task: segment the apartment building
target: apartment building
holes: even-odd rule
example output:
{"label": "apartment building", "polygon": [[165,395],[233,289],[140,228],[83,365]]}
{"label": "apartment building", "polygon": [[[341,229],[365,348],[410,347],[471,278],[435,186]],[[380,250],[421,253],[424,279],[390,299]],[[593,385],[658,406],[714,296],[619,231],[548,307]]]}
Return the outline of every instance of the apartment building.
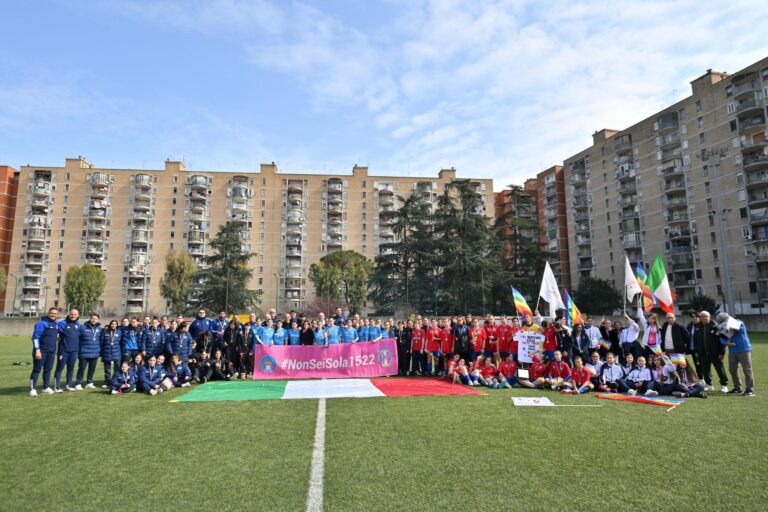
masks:
{"label": "apartment building", "polygon": [[623,285],[624,254],[634,263],[639,261],[648,266],[659,252],[663,256],[679,309],[684,311],[696,293],[711,296],[737,314],[761,313],[768,295],[768,142],[766,135],[766,98],[768,94],[768,62],[766,58],[734,74],[709,71],[691,83],[692,95],[624,130],[603,129],[595,133],[590,147],[565,160],[568,237],[572,280],[575,286],[582,276],[595,276],[611,280],[620,289]]}
{"label": "apartment building", "polygon": [[538,222],[537,210],[538,206],[538,192],[537,181],[534,177],[525,181],[523,186],[512,186],[499,192],[495,193],[495,203],[496,221],[500,227],[498,234],[505,239],[502,256],[507,268],[517,268],[521,263],[518,257],[519,247],[524,244],[534,244],[541,243],[536,231],[525,225],[530,222]]}
{"label": "apartment building", "polygon": [[11,167],[7,166],[0,166],[0,266],[4,271],[7,278],[7,288],[5,292],[0,292],[0,311],[5,305],[5,299],[8,293],[8,289],[12,290],[16,285],[17,276],[10,273],[11,269],[9,268],[15,209],[18,185],[18,171]]}
{"label": "apartment building", "polygon": [[[397,240],[391,226],[401,198],[415,193],[433,205],[448,184],[457,178],[455,169],[441,170],[437,177],[404,177],[370,176],[366,167],[355,166],[349,175],[292,174],[279,172],[275,163],[261,165],[258,172],[208,172],[187,170],[182,162],[166,161],[163,169],[150,170],[97,168],[81,157],[66,160],[64,167],[25,166],[21,168],[10,261],[11,270],[21,279],[13,300],[7,301],[4,311],[36,315],[52,306],[65,306],[64,277],[69,267],[89,263],[102,268],[108,280],[101,307],[117,314],[166,311],[166,305],[159,292],[159,282],[165,271],[165,256],[171,251],[185,251],[202,267],[218,227],[227,221],[243,227],[243,249],[256,254],[251,263],[254,273],[250,287],[263,290],[261,308],[300,309],[315,291],[308,277],[309,266],[326,254],[343,249],[355,250],[373,260],[382,245]],[[483,197],[482,213],[494,218],[493,180],[477,179],[470,183]]]}
{"label": "apartment building", "polygon": [[565,174],[562,166],[556,165],[539,173],[536,178],[536,187],[539,192],[538,197],[538,222],[542,230],[544,248],[549,254],[549,262],[553,272],[560,286],[571,290],[571,282],[566,201],[565,190]]}

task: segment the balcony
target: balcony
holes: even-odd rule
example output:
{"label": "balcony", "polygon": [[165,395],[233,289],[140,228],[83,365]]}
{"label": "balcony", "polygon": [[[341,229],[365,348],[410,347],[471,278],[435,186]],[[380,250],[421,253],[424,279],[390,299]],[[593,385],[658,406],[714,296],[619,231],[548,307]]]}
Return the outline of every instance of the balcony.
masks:
{"label": "balcony", "polygon": [[303,243],[300,237],[293,236],[289,236],[287,237],[286,238],[286,245],[289,246],[299,246]]}
{"label": "balcony", "polygon": [[339,216],[329,216],[328,219],[328,223],[331,225],[338,225],[342,224],[342,216],[338,215]]}
{"label": "balcony", "polygon": [[379,198],[379,205],[385,207],[390,207],[394,205],[394,197],[392,194],[382,195],[380,193]]}
{"label": "balcony", "polygon": [[762,252],[757,252],[755,255],[755,262],[758,263],[768,263],[768,251],[760,251]]}
{"label": "balcony", "polygon": [[34,196],[41,197],[46,197],[50,196],[53,188],[51,182],[43,182],[39,181],[34,183],[32,191]]}
{"label": "balcony", "polygon": [[614,150],[617,152],[624,152],[632,149],[633,145],[631,135],[624,135],[614,139]]}
{"label": "balcony", "polygon": [[37,242],[35,243],[29,242],[26,249],[27,254],[43,254],[45,251],[45,246],[44,242]]}
{"label": "balcony", "polygon": [[147,254],[137,253],[133,252],[127,259],[127,263],[128,262],[130,266],[137,267],[144,267],[149,263],[149,259]]}
{"label": "balcony", "polygon": [[639,217],[639,212],[638,212],[634,210],[623,210],[621,213],[621,219],[625,220],[634,219],[638,219]]}
{"label": "balcony", "polygon": [[662,150],[661,159],[662,163],[668,162],[672,160],[682,159],[682,148],[675,148],[677,149]]}
{"label": "balcony", "polygon": [[675,180],[673,181],[669,181],[665,183],[664,189],[666,193],[674,193],[685,192],[686,188],[685,182],[681,180]]}
{"label": "balcony", "polygon": [[736,81],[741,82],[733,84],[732,94],[734,98],[751,93],[752,95],[760,89],[757,72],[752,72],[752,73],[738,77],[736,77]]}
{"label": "balcony", "polygon": [[623,195],[618,200],[618,205],[621,207],[634,206],[638,203],[637,196],[633,195]]}
{"label": "balcony", "polygon": [[687,212],[677,212],[667,218],[667,223],[670,225],[682,223],[688,223],[689,217]]}
{"label": "balcony", "polygon": [[35,228],[28,230],[28,240],[33,241],[44,241],[46,236],[46,229],[41,229]]}
{"label": "balcony", "polygon": [[578,263],[578,269],[581,270],[590,270],[593,268],[593,264],[591,258],[591,257],[587,259],[580,259]]}
{"label": "balcony", "polygon": [[234,186],[231,191],[231,198],[246,198],[250,197],[250,191],[248,188],[241,186]]}
{"label": "balcony", "polygon": [[207,201],[203,198],[192,198],[190,201],[190,210],[192,213],[196,213],[200,214],[205,212],[207,209]]}
{"label": "balcony", "polygon": [[756,188],[768,184],[768,172],[764,171],[759,171],[759,172],[747,175],[747,188]]}
{"label": "balcony", "polygon": [[591,239],[589,235],[577,235],[576,238],[576,244],[579,246],[583,246],[590,245],[591,241]]}
{"label": "balcony", "polygon": [[666,196],[663,201],[663,204],[668,208],[687,208],[687,201],[686,197],[682,196],[677,196],[669,197],[671,196]]}
{"label": "balcony", "polygon": [[679,129],[679,123],[678,116],[676,112],[672,112],[663,115],[659,117],[656,126],[657,131],[661,134],[670,132],[675,131]]}
{"label": "balcony", "polygon": [[619,228],[621,234],[638,233],[641,229],[639,221],[634,220],[625,221],[621,222]]}
{"label": "balcony", "polygon": [[39,256],[35,257],[27,257],[25,261],[25,265],[28,267],[37,267],[42,266],[44,262],[44,258],[42,256]]}
{"label": "balcony", "polygon": [[87,223],[87,230],[91,232],[100,234],[105,230],[106,226],[106,222],[103,220],[97,220],[89,219]]}
{"label": "balcony", "polygon": [[188,247],[188,251],[190,255],[202,257],[205,253],[204,248],[202,245],[193,244],[193,245]]}
{"label": "balcony", "polygon": [[739,134],[746,136],[766,129],[766,124],[764,115],[759,115],[743,120],[739,119]]}
{"label": "balcony", "polygon": [[743,166],[745,170],[756,170],[764,168],[768,168],[768,154],[760,153],[755,153],[744,156],[743,162]]}
{"label": "balcony", "polygon": [[674,159],[664,163],[662,168],[661,173],[664,177],[681,176],[683,175],[684,171],[683,163],[682,159]]}
{"label": "balcony", "polygon": [[768,208],[763,208],[759,209],[750,211],[750,221],[752,225],[757,225],[764,224],[768,223]]}
{"label": "balcony", "polygon": [[293,223],[295,224],[288,224],[287,227],[286,232],[288,235],[299,236],[302,234],[302,226],[301,224],[297,224]]}
{"label": "balcony", "polygon": [[636,169],[634,165],[628,163],[619,166],[615,172],[615,177],[620,181],[624,181],[633,180],[636,176]]}
{"label": "balcony", "polygon": [[208,178],[204,176],[197,175],[191,176],[188,180],[188,184],[192,190],[207,190],[208,186]]}
{"label": "balcony", "polygon": [[590,229],[589,224],[587,223],[576,223],[575,226],[575,231],[578,235],[579,234],[589,235]]}
{"label": "balcony", "polygon": [[300,274],[295,276],[291,276],[287,275],[285,282],[285,290],[300,290],[301,288]]}
{"label": "balcony", "polygon": [[244,214],[232,214],[231,217],[231,222],[235,224],[243,224],[247,223],[248,219],[248,216]]}
{"label": "balcony", "polygon": [[149,239],[148,233],[146,231],[138,230],[133,230],[131,239],[133,244],[140,244],[145,245],[148,243]]}
{"label": "balcony", "polygon": [[556,188],[556,184],[554,182],[546,184],[543,191],[544,197],[549,198],[551,198],[555,196],[557,191]]}
{"label": "balcony", "polygon": [[188,233],[188,241],[191,243],[203,243],[205,240],[205,233],[201,231],[197,230],[193,230]]}
{"label": "balcony", "polygon": [[762,112],[764,105],[763,99],[759,97],[759,93],[755,93],[752,97],[744,100],[738,103],[736,107],[736,114],[740,115],[744,113],[748,113],[753,111]]}
{"label": "balcony", "polygon": [[90,243],[86,245],[86,247],[85,254],[96,254],[100,255],[103,254],[103,245],[101,244],[93,244]]}
{"label": "balcony", "polygon": [[573,199],[572,204],[573,208],[578,209],[585,209],[588,205],[587,200],[585,199]]}
{"label": "balcony", "polygon": [[91,266],[101,267],[103,261],[101,257],[99,256],[94,255],[99,253],[93,253],[90,255],[86,255],[85,261],[87,265],[88,264],[93,265]]}
{"label": "balcony", "polygon": [[664,150],[673,148],[677,146],[680,146],[681,142],[681,138],[679,133],[673,133],[659,138],[659,146]]}
{"label": "balcony", "polygon": [[287,199],[289,203],[294,204],[301,204],[303,197],[302,193],[291,192],[287,195]]}
{"label": "balcony", "polygon": [[741,147],[743,152],[746,153],[759,150],[760,152],[764,151],[765,146],[768,145],[768,141],[765,133],[761,133],[756,135],[748,137],[744,137],[741,142]]}
{"label": "balcony", "polygon": [[136,200],[133,207],[134,211],[143,212],[147,212],[151,209],[151,205],[150,201],[146,200]]}
{"label": "balcony", "polygon": [[394,218],[391,216],[380,216],[379,219],[379,224],[382,226],[390,226],[394,224],[395,222]]}
{"label": "balcony", "polygon": [[758,278],[757,283],[757,287],[758,297],[762,300],[768,299],[768,278]]}
{"label": "balcony", "polygon": [[748,203],[750,207],[768,206],[768,191],[763,189],[756,192],[750,193],[748,196]]}
{"label": "balcony", "polygon": [[38,198],[34,199],[30,202],[30,206],[32,209],[34,214],[41,215],[47,215],[49,211],[48,209],[50,205],[50,201],[48,198],[42,199]]}
{"label": "balcony", "polygon": [[341,180],[337,178],[330,178],[327,182],[327,189],[330,191],[341,191],[343,184],[342,180]]}
{"label": "balcony", "polygon": [[303,181],[301,180],[288,180],[287,186],[288,188],[288,192],[291,193],[296,193],[301,194],[303,190]]}
{"label": "balcony", "polygon": [[674,230],[669,230],[668,235],[669,239],[673,240],[676,239],[689,239],[691,235],[690,230],[684,229],[672,229]]}
{"label": "balcony", "polygon": [[643,237],[640,235],[626,235],[622,237],[622,248],[637,248],[642,247],[643,243]]}
{"label": "balcony", "polygon": [[622,195],[637,195],[637,185],[633,182],[624,182],[619,184],[618,188],[618,192]]}
{"label": "balcony", "polygon": [[694,269],[694,261],[692,255],[673,255],[672,258],[671,267],[673,271],[690,271]]}

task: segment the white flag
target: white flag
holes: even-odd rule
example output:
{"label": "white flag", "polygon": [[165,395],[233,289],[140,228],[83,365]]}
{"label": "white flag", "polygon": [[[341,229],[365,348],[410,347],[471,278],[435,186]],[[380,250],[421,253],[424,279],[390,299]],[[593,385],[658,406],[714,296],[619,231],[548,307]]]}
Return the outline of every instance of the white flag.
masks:
{"label": "white flag", "polygon": [[565,306],[562,301],[557,283],[551,268],[547,260],[545,267],[539,296],[549,304],[550,317],[555,318],[557,309],[565,309]]}
{"label": "white flag", "polygon": [[631,303],[636,294],[642,294],[642,290],[637,280],[627,256],[625,254],[625,282],[626,300]]}

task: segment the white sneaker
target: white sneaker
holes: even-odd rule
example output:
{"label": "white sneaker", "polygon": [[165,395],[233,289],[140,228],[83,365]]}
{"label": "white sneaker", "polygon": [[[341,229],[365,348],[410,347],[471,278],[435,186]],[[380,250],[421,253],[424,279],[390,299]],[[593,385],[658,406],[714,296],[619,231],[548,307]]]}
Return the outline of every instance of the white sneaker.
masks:
{"label": "white sneaker", "polygon": [[188,382],[186,382],[181,385],[182,388],[190,387],[190,383]]}
{"label": "white sneaker", "polygon": [[30,397],[34,397],[38,396],[37,390],[33,388],[31,389],[30,390]]}
{"label": "white sneaker", "polygon": [[150,395],[153,396],[157,395],[157,390],[155,389],[151,389],[149,392]]}
{"label": "white sneaker", "polygon": [[659,394],[657,391],[653,390],[647,390],[645,394],[645,396],[653,397],[657,397]]}
{"label": "white sneaker", "polygon": [[711,385],[706,385],[705,387],[705,391],[714,391],[714,387]]}
{"label": "white sneaker", "polygon": [[109,387],[109,386],[105,384],[100,387],[103,389],[108,389]]}
{"label": "white sneaker", "polygon": [[78,384],[77,384],[74,389],[77,391],[82,391],[83,389],[82,385]]}
{"label": "white sneaker", "polygon": [[628,394],[633,396],[637,394],[637,391],[634,389],[629,389],[628,392]]}
{"label": "white sneaker", "polygon": [[113,395],[117,395],[120,393],[116,390],[112,390],[111,393]]}
{"label": "white sneaker", "polygon": [[724,385],[720,388],[721,393],[728,393],[728,387]]}
{"label": "white sneaker", "polygon": [[63,393],[63,390],[60,388],[55,388],[54,391],[56,393]]}
{"label": "white sneaker", "polygon": [[93,383],[89,383],[84,387],[87,389],[95,389],[95,385]]}
{"label": "white sneaker", "polygon": [[50,388],[46,388],[41,392],[46,395],[50,395],[54,394],[54,390]]}
{"label": "white sneaker", "polygon": [[76,391],[76,388],[68,385],[64,387],[66,390],[72,392]]}

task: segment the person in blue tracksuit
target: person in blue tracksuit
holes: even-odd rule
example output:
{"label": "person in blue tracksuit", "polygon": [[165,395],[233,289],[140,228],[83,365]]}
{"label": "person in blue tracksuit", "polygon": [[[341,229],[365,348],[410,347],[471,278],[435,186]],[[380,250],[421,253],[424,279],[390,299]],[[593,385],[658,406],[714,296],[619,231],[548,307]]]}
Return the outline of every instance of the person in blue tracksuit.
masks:
{"label": "person in blue tracksuit", "polygon": [[58,308],[51,308],[48,313],[48,316],[43,318],[35,324],[32,336],[33,350],[33,368],[30,377],[30,396],[37,396],[37,392],[36,387],[38,377],[42,370],[43,376],[43,394],[53,394],[54,390],[50,386],[50,375],[56,359],[56,352],[59,333],[57,320]]}
{"label": "person in blue tracksuit", "polygon": [[[210,327],[212,338],[211,353],[215,353],[216,350],[220,350],[225,351],[223,336],[230,323],[227,317],[227,313],[224,311],[220,311],[217,319],[211,322]],[[235,325],[237,321],[234,317]]]}
{"label": "person in blue tracksuit", "polygon": [[130,365],[128,361],[122,361],[120,370],[115,373],[110,382],[111,394],[116,395],[133,392],[136,390],[137,380],[136,374]]}
{"label": "person in blue tracksuit", "polygon": [[166,351],[172,354],[179,354],[182,361],[187,361],[192,351],[192,338],[188,332],[189,326],[183,321],[176,329],[174,333],[170,337],[170,343],[166,345]]}
{"label": "person in blue tracksuit", "polygon": [[125,323],[125,319],[120,329],[121,337],[122,360],[131,362],[134,361],[136,354],[140,353],[141,329],[141,325],[138,321],[138,319],[134,317],[127,326]]}
{"label": "person in blue tracksuit", "polygon": [[157,360],[156,355],[149,355],[148,357],[146,366],[141,366],[138,373],[139,389],[153,396],[163,392],[162,381],[166,378],[166,373],[163,367],[156,364]]}
{"label": "person in blue tracksuit", "polygon": [[286,331],[288,338],[288,344],[292,346],[296,346],[300,345],[300,334],[301,332],[295,319],[291,323],[290,329],[287,329]]}
{"label": "person in blue tracksuit", "polygon": [[158,356],[164,353],[165,347],[165,335],[163,330],[159,326],[159,322],[157,318],[151,320],[150,328],[145,330],[141,337],[140,346],[140,351],[147,357],[151,355]]}
{"label": "person in blue tracksuit", "polygon": [[79,312],[77,309],[71,308],[67,318],[59,322],[59,343],[57,357],[57,363],[55,371],[55,387],[54,391],[58,393],[62,392],[60,384],[61,376],[65,366],[67,370],[66,377],[66,387],[67,391],[77,391],[72,385],[75,372],[75,366],[79,352],[80,335],[82,330],[82,324],[78,322]]}
{"label": "person in blue tracksuit", "polygon": [[85,387],[90,389],[94,388],[93,379],[101,349],[100,345],[102,334],[102,327],[99,322],[100,318],[97,313],[92,313],[89,322],[84,323],[82,327],[80,336],[79,359],[75,389],[81,390],[86,368],[87,366],[87,374]]}
{"label": "person in blue tracksuit", "polygon": [[171,364],[167,367],[168,371],[168,375],[171,379],[175,387],[189,387],[192,379],[192,375],[191,371],[184,361],[180,358],[179,354],[173,354]]}
{"label": "person in blue tracksuit", "polygon": [[211,328],[211,320],[206,317],[206,313],[204,309],[200,309],[196,317],[192,322],[189,329],[189,333],[194,340],[198,342],[198,346],[201,347],[201,337],[204,332],[209,332]]}
{"label": "person in blue tracksuit", "polygon": [[164,338],[165,342],[164,353],[167,360],[170,360],[172,355],[176,352],[173,351],[174,339],[178,328],[178,324],[175,319],[169,323],[167,320],[163,323],[162,319],[161,322],[164,332]]}
{"label": "person in blue tracksuit", "polygon": [[100,354],[104,367],[104,372],[105,384],[101,387],[105,389],[109,388],[112,380],[112,374],[117,373],[122,358],[121,341],[121,335],[119,329],[117,320],[112,320],[109,324],[107,328],[103,330],[100,343]]}

